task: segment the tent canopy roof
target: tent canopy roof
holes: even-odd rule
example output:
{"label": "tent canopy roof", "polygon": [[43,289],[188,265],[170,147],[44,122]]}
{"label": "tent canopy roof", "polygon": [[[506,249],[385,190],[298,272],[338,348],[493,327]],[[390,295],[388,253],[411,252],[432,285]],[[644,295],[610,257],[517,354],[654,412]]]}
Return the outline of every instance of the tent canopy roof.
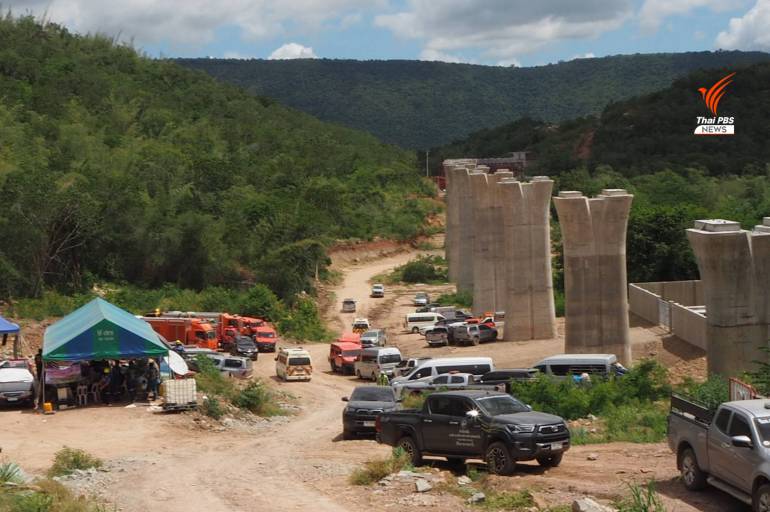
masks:
{"label": "tent canopy roof", "polygon": [[63,318],[46,329],[44,336],[43,351],[43,359],[51,361],[71,361],[157,357],[167,355],[168,350],[148,323],[100,298],[96,298]]}
{"label": "tent canopy roof", "polygon": [[16,324],[7,320],[0,315],[0,334],[4,334],[19,333],[19,326]]}

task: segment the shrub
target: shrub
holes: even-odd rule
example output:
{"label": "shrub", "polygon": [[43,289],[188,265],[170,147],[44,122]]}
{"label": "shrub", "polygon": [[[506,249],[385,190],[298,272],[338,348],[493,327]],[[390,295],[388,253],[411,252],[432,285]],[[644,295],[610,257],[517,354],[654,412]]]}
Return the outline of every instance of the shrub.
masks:
{"label": "shrub", "polygon": [[18,489],[6,488],[0,491],[0,511],[7,512],[106,512],[110,509],[84,496],[75,496],[69,489],[59,482],[49,479],[42,479],[35,482],[37,490],[33,491],[23,488]]}
{"label": "shrub", "polygon": [[722,403],[729,400],[729,381],[724,377],[714,374],[703,382],[696,382],[689,377],[676,389],[681,393],[693,399],[702,403],[711,409],[715,409]]}
{"label": "shrub", "polygon": [[473,304],[473,300],[472,293],[465,291],[457,291],[459,292],[440,295],[435,301],[443,306],[455,306],[465,308],[471,308]]}
{"label": "shrub", "polygon": [[423,392],[419,393],[408,393],[402,400],[402,407],[406,409],[422,409],[424,403],[427,397],[431,393],[427,392]]}
{"label": "shrub", "polygon": [[485,492],[485,500],[479,503],[480,507],[485,510],[528,510],[536,505],[531,493],[527,490],[520,490],[518,491],[491,491]]}
{"label": "shrub", "polygon": [[210,397],[218,396],[227,400],[231,400],[237,393],[234,382],[223,373],[219,371],[211,360],[207,357],[203,355],[197,355],[195,360],[198,372],[195,376],[198,391],[206,394]]}
{"label": "shrub", "polygon": [[247,386],[236,394],[233,400],[233,405],[240,408],[262,416],[271,416],[279,413],[280,409],[273,401],[273,397],[269,390],[259,381],[251,381]]}
{"label": "shrub", "polygon": [[201,413],[214,419],[218,420],[222,418],[224,414],[224,410],[219,400],[216,397],[210,396],[204,399],[200,407]]}
{"label": "shrub", "polygon": [[381,459],[375,459],[365,462],[363,468],[359,468],[353,471],[350,477],[350,482],[355,485],[370,485],[393,473],[395,473],[404,469],[410,467],[408,455],[400,448],[394,448],[390,457]]}
{"label": "shrub", "polygon": [[100,468],[104,464],[101,460],[93,456],[81,449],[74,449],[66,446],[54,454],[54,462],[48,473],[48,477],[61,476],[70,474],[76,470],[84,470],[92,468]]}
{"label": "shrub", "polygon": [[408,283],[425,283],[446,282],[447,278],[446,268],[437,264],[440,260],[436,257],[418,257],[417,259],[407,263],[400,268],[401,274],[401,281]]}
{"label": "shrub", "polygon": [[9,483],[17,483],[15,484],[23,483],[25,479],[24,475],[20,467],[16,464],[12,462],[8,462],[0,464],[0,484],[8,482]]}
{"label": "shrub", "polygon": [[619,512],[667,512],[659,496],[654,489],[654,484],[651,480],[647,485],[643,487],[637,484],[629,484],[630,493],[629,497],[620,500],[615,504]]}

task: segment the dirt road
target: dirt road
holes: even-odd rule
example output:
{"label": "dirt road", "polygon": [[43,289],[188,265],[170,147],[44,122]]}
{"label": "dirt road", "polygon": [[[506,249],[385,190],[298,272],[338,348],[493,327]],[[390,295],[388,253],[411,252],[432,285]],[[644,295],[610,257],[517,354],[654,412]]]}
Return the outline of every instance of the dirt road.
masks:
{"label": "dirt road", "polygon": [[[255,365],[255,374],[273,386],[292,395],[301,409],[295,416],[245,428],[234,427],[215,431],[199,428],[190,415],[166,415],[150,413],[145,407],[103,407],[69,410],[45,417],[31,413],[10,410],[0,411],[1,444],[4,458],[20,462],[27,471],[40,474],[50,465],[53,453],[64,445],[85,449],[106,460],[116,462],[120,469],[109,472],[98,489],[103,497],[129,512],[162,509],[170,512],[195,510],[222,511],[326,511],[391,510],[410,506],[414,497],[424,498],[422,510],[459,510],[465,506],[452,494],[433,492],[428,497],[412,494],[411,489],[382,489],[350,486],[346,481],[351,470],[366,460],[389,454],[389,449],[370,440],[341,441],[341,397],[349,394],[357,380],[328,373],[326,359],[327,345],[308,345],[317,369],[311,383],[279,383],[273,378],[274,364],[271,354],[263,354]],[[605,499],[625,493],[627,482],[655,481],[671,511],[739,511],[744,507],[715,491],[694,495],[686,492],[677,481],[673,459],[666,445],[611,444],[572,448],[559,468],[544,471],[533,464],[523,464],[515,477],[490,479],[495,489],[530,489],[547,504],[564,504],[585,493]],[[563,338],[523,343],[500,342],[471,347],[448,347],[429,349],[420,336],[400,332],[404,313],[413,311],[409,298],[418,288],[389,287],[384,299],[369,299],[370,278],[411,259],[413,251],[363,263],[348,262],[343,270],[343,282],[327,291],[335,296],[327,313],[331,328],[347,331],[353,316],[369,316],[375,326],[388,328],[390,340],[406,354],[482,354],[492,356],[498,366],[523,366],[563,349]],[[663,337],[654,329],[636,325],[631,332],[636,356],[656,356],[670,367],[681,365],[698,370],[702,356]],[[347,296],[359,300],[359,312],[352,316],[339,314],[340,301]],[[447,287],[419,287],[437,294]]]}

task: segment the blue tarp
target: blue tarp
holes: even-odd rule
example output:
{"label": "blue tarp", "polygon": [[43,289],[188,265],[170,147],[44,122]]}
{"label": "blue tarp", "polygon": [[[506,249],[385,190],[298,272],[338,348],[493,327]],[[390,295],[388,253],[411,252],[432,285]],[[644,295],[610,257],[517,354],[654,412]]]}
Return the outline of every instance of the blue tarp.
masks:
{"label": "blue tarp", "polygon": [[146,322],[100,298],[97,298],[71,313],[46,329],[44,336],[43,351],[43,359],[49,361],[74,361],[158,357],[167,355],[168,351],[150,325]]}
{"label": "blue tarp", "polygon": [[11,322],[0,316],[0,334],[11,334],[19,332],[19,326],[16,324]]}

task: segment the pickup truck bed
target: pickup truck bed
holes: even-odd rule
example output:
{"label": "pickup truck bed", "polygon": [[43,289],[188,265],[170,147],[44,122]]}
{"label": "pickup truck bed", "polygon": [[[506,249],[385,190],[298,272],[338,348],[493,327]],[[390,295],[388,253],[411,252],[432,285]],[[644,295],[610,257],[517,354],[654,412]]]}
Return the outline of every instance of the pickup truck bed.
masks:
{"label": "pickup truck bed", "polygon": [[745,400],[722,403],[715,412],[685,397],[674,395],[671,399],[671,410],[668,420],[668,444],[677,456],[677,468],[681,471],[683,484],[690,490],[697,491],[711,485],[754,507],[755,511],[770,511],[770,409],[768,400]]}

